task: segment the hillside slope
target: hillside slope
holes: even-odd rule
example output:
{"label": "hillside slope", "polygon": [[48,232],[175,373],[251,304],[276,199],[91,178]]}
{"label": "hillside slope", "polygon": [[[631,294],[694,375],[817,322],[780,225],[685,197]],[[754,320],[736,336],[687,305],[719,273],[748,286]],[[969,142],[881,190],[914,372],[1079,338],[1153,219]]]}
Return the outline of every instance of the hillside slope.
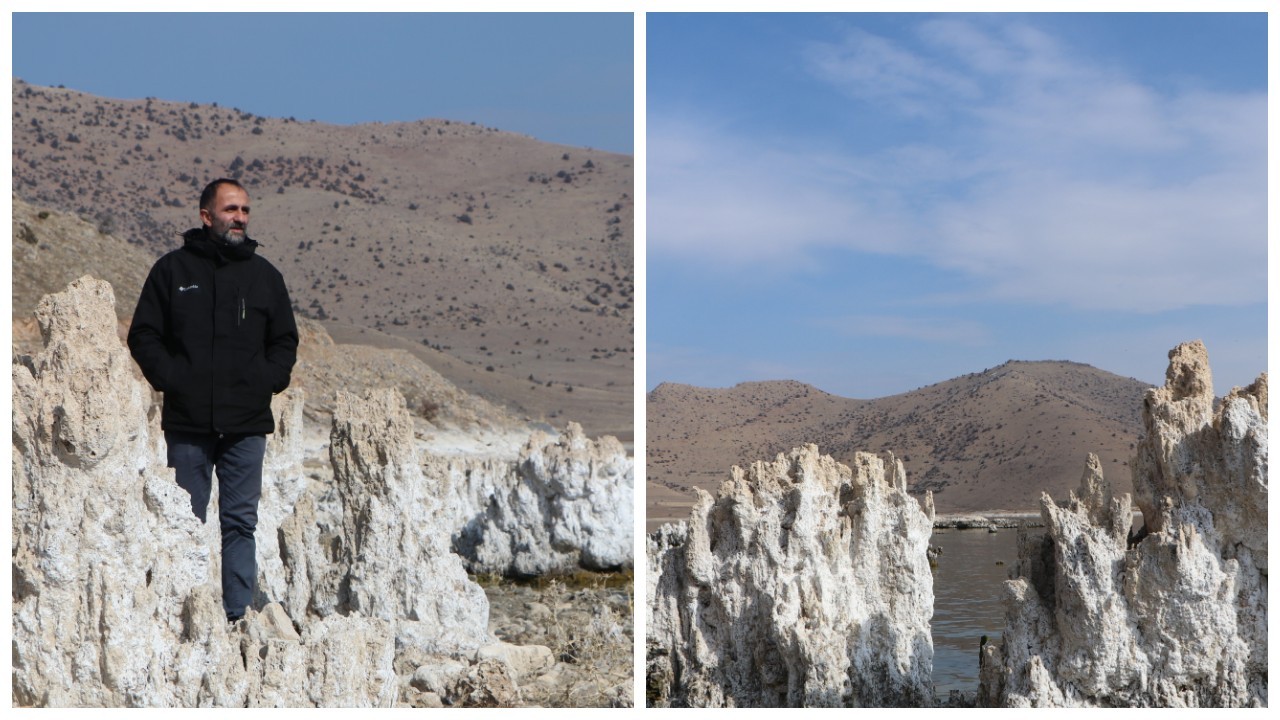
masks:
{"label": "hillside slope", "polygon": [[891,452],[904,460],[913,494],[932,489],[938,513],[984,510],[1036,510],[1041,488],[1061,497],[1077,485],[1087,452],[1098,453],[1111,480],[1124,492],[1129,484],[1127,465],[1139,430],[1142,393],[1148,385],[1077,363],[1055,361],[1010,363],[895,396],[872,400],[845,399],[794,381],[744,383],[724,390],[669,384],[660,385],[647,395],[647,456],[650,526],[687,515],[690,484],[712,491],[728,476],[728,467],[768,459],[809,442],[848,464],[856,451]]}
{"label": "hillside slope", "polygon": [[343,126],[258,116],[235,109],[158,100],[116,100],[59,88],[37,87],[15,79],[13,86],[13,158],[15,195],[33,204],[78,215],[105,232],[123,237],[153,258],[178,245],[178,233],[197,224],[197,197],[204,184],[220,175],[238,178],[250,192],[253,211],[250,235],[264,244],[259,251],[283,271],[299,313],[329,324],[335,335],[365,330],[392,343],[397,340],[449,354],[461,368],[451,381],[535,419],[578,420],[591,434],[610,433],[630,439],[633,363],[633,185],[631,156],[550,144],[517,134],[446,120]]}
{"label": "hillside slope", "polygon": [[[151,261],[144,251],[71,214],[39,208],[14,197],[13,228],[12,350],[15,355],[35,355],[44,347],[35,318],[36,304],[47,294],[63,291],[69,283],[87,274],[111,283],[114,294],[118,334],[123,341],[139,294]],[[358,343],[336,344],[322,324],[304,317],[298,319],[301,340],[291,386],[305,392],[307,416],[327,424],[338,389],[361,393],[374,388],[394,387],[402,394],[411,413],[440,427],[504,429],[524,425],[523,421],[491,403],[460,389],[415,352]],[[136,378],[141,379],[140,369],[133,367]],[[431,359],[447,358],[441,352]]]}

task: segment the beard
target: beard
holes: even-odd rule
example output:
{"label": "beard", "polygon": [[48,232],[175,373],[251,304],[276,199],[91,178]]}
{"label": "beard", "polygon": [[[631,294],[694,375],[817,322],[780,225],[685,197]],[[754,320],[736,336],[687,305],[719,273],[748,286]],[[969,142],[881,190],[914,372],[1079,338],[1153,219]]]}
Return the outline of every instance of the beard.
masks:
{"label": "beard", "polygon": [[219,240],[229,245],[238,245],[244,242],[247,235],[245,228],[229,228],[222,232],[215,232],[215,237]]}

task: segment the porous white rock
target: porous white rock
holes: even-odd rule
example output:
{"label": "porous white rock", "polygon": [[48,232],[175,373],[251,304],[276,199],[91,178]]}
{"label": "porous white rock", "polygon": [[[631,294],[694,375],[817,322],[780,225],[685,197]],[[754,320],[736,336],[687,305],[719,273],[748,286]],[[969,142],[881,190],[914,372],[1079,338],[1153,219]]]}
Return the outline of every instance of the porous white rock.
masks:
{"label": "porous white rock", "polygon": [[274,432],[268,435],[263,466],[264,478],[258,512],[256,554],[258,575],[255,606],[264,606],[270,602],[279,602],[287,596],[285,573],[278,539],[280,526],[293,512],[300,498],[307,489],[307,479],[303,467],[303,422],[304,394],[299,390],[291,388],[273,397],[271,405],[276,427]]}
{"label": "porous white rock", "polygon": [[[175,484],[167,467],[149,389],[134,376],[129,356],[116,335],[113,292],[108,284],[86,277],[41,302],[37,313],[46,347],[34,357],[19,358],[13,367],[13,701],[15,705],[73,706],[169,706],[384,705],[394,701],[393,636],[385,622],[358,618],[309,624],[301,639],[279,607],[268,605],[262,614],[251,612],[237,629],[228,629],[218,587],[218,523],[200,524],[191,511],[189,496]],[[270,445],[264,495],[276,499],[291,492],[281,478],[300,463],[289,439],[291,409],[276,413],[283,431]],[[293,407],[294,398],[285,398],[277,409]]]}
{"label": "porous white rock", "polygon": [[443,485],[450,490],[450,515],[462,521],[454,535],[453,546],[473,572],[529,576],[586,569],[613,570],[632,567],[633,523],[633,463],[615,437],[607,436],[594,441],[587,438],[578,424],[570,422],[565,432],[556,439],[537,431],[528,439],[515,464],[495,459],[428,458],[424,470],[429,475],[447,477]]}
{"label": "porous white rock", "polygon": [[350,513],[334,522],[315,508],[333,500],[308,488],[302,469],[299,393],[289,392],[272,402],[278,430],[268,443],[258,529],[260,609],[229,628],[220,601],[215,489],[208,524],[200,523],[167,467],[152,393],[134,373],[131,359],[116,334],[111,286],[87,277],[41,302],[37,313],[46,347],[33,357],[16,358],[13,367],[12,467],[13,703],[18,706],[388,706],[402,701],[398,665],[431,649],[454,654],[465,670],[444,700],[451,703],[511,704],[520,696],[506,664],[492,659],[473,662],[476,649],[488,643],[486,601],[447,546],[455,521],[437,516],[442,490],[420,476],[404,417],[352,399],[335,434],[335,472]]}
{"label": "porous white rock", "polygon": [[18,359],[13,366],[13,700],[18,705],[117,705],[162,704],[173,696],[151,684],[155,673],[173,668],[173,652],[152,653],[181,630],[178,610],[195,589],[215,578],[207,547],[216,535],[192,516],[188,495],[162,478],[164,469],[148,451],[147,391],[133,376],[130,358],[116,336],[113,293],[107,283],[86,277],[74,282],[65,292],[45,297],[36,310],[46,348],[34,357]]}
{"label": "porous white rock", "polygon": [[1079,490],[1061,507],[1046,495],[1042,499],[1043,533],[1022,532],[1017,577],[1007,583],[1006,624],[1001,645],[989,644],[982,650],[979,699],[982,704],[1009,706],[1253,706],[1267,703],[1267,385],[1265,372],[1250,388],[1232,390],[1215,413],[1211,374],[1204,345],[1194,341],[1171,350],[1166,386],[1146,392],[1143,410],[1145,432],[1132,465],[1133,483],[1146,526],[1130,540],[1130,497],[1113,497],[1096,457],[1090,456]]}
{"label": "porous white rock", "polygon": [[365,399],[339,391],[334,411],[330,447],[335,481],[342,504],[343,538],[335,559],[341,577],[335,589],[326,581],[317,590],[338,590],[335,606],[343,614],[351,612],[392,621],[402,618],[422,625],[412,629],[411,636],[426,651],[446,653],[472,652],[488,642],[488,602],[481,587],[468,578],[460,558],[452,552],[449,543],[453,522],[442,513],[444,490],[437,479],[423,474],[418,460],[411,419],[397,390],[372,390]]}
{"label": "porous white rock", "polygon": [[906,492],[906,476],[900,460],[858,453],[851,469],[808,445],[744,471],[736,467],[715,498],[700,490],[688,524],[667,525],[650,535],[648,546],[648,700],[650,705],[695,706],[885,706],[929,704],[933,649],[929,627],[934,596],[927,555],[933,513],[931,495],[923,506]]}
{"label": "porous white rock", "polygon": [[497,660],[508,666],[517,680],[536,676],[540,673],[549,669],[555,662],[549,647],[538,645],[516,645],[504,642],[497,642],[481,647],[477,653],[477,658],[482,660],[489,659]]}

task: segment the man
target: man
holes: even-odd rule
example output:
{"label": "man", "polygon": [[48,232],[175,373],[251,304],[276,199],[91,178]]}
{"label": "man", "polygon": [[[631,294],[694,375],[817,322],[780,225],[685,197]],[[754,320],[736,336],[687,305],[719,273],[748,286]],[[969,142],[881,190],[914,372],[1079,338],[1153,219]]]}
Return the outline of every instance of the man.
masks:
{"label": "man", "polygon": [[255,534],[266,434],[275,430],[270,398],[288,386],[299,339],[283,275],[254,251],[259,244],[246,235],[250,211],[248,194],[236,180],[218,179],[209,184],[201,195],[199,213],[203,226],[184,232],[185,245],[164,255],[151,269],[137,304],[128,338],[129,349],[150,384],[164,395],[162,423],[168,450],[168,466],[175,469],[177,483],[190,493],[193,512],[204,523],[215,467],[219,483],[223,601],[229,623],[238,620],[252,602],[256,579]]}

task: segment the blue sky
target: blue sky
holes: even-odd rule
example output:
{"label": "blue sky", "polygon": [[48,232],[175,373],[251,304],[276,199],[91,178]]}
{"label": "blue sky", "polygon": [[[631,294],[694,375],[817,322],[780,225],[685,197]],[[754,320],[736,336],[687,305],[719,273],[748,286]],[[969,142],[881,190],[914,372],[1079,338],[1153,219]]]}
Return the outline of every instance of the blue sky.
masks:
{"label": "blue sky", "polygon": [[545,141],[624,153],[633,152],[633,20],[631,14],[286,14],[282,13],[208,14],[59,14],[17,13],[13,15],[13,75],[37,85],[59,85],[111,98],[155,98],[230,106],[260,115],[345,124],[441,118],[464,121],[530,135]]}
{"label": "blue sky", "polygon": [[1204,339],[1220,394],[1267,368],[1266,15],[1086,14],[649,15],[647,24],[647,389],[667,380],[721,388],[746,380],[798,379],[839,395],[870,398],[898,393],[1013,360],[1068,359],[1161,385],[1169,349],[1183,340]]}

